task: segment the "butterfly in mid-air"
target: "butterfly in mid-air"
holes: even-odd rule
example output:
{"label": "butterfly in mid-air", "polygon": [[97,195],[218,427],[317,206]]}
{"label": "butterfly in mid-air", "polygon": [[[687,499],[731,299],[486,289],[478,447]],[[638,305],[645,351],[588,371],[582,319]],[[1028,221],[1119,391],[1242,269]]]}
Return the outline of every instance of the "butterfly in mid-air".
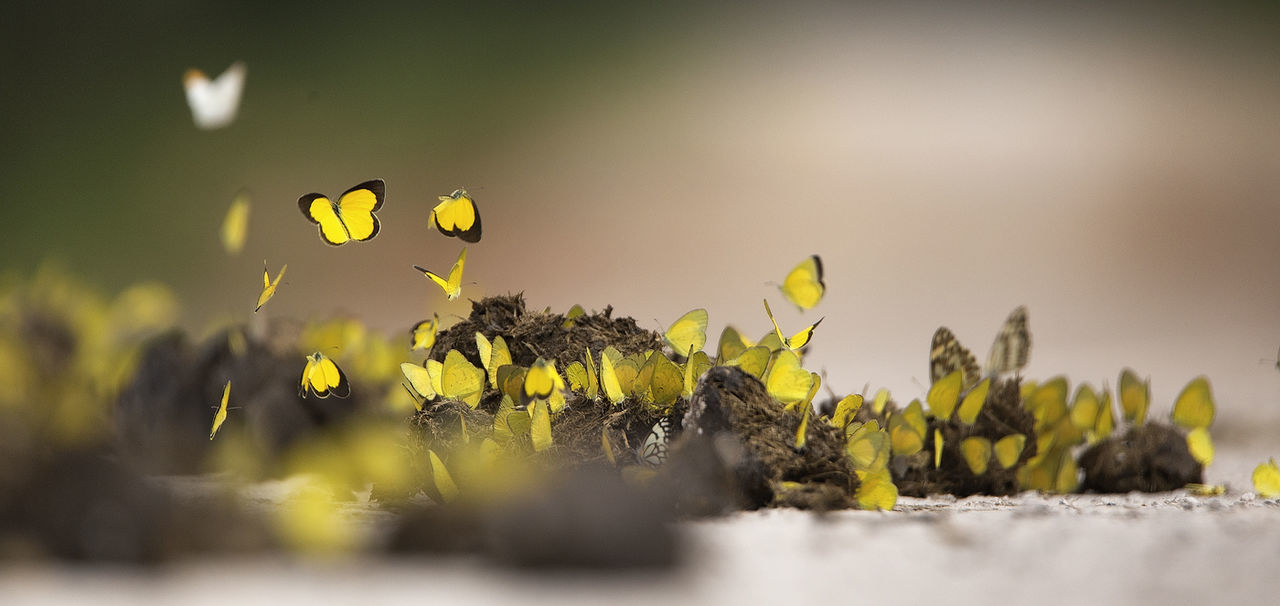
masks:
{"label": "butterfly in mid-air", "polygon": [[439,286],[440,286],[451,302],[460,296],[461,288],[461,277],[465,265],[467,250],[464,246],[448,275],[448,279],[444,278],[418,265],[413,265],[414,269],[421,272]]}
{"label": "butterfly in mid-air", "polygon": [[234,255],[239,253],[243,248],[247,236],[248,222],[250,207],[249,197],[247,191],[241,190],[236,195],[224,219],[220,232],[220,237],[227,253]]}
{"label": "butterfly in mid-air", "polygon": [[258,299],[254,312],[257,313],[265,304],[269,300],[273,297],[284,274],[287,269],[287,264],[283,265],[274,280],[270,279],[265,260],[264,261],[264,282],[263,289]]}
{"label": "butterfly in mid-air", "polygon": [[215,415],[209,436],[209,440],[213,440],[216,434],[225,420],[227,416],[229,396],[231,384],[229,379],[225,386],[219,407]]}
{"label": "butterfly in mid-air", "polygon": [[465,242],[474,243],[481,239],[481,220],[477,205],[465,189],[458,189],[448,196],[439,196],[440,202],[434,207],[429,216],[428,223],[429,227],[435,227],[441,234],[451,237],[457,237]]}
{"label": "butterfly in mid-air", "polygon": [[373,179],[357,185],[346,191],[335,202],[319,192],[300,196],[298,203],[300,210],[307,219],[318,226],[320,236],[325,243],[336,246],[352,241],[367,241],[376,236],[380,229],[380,223],[374,213],[382,207],[385,199],[385,182],[381,179]]}
{"label": "butterfly in mid-air", "polygon": [[433,318],[429,320],[424,320],[414,325],[411,331],[411,335],[410,350],[422,349],[430,351],[434,344],[438,333],[439,325],[439,318],[438,314],[433,314]]}
{"label": "butterfly in mid-air", "polygon": [[306,356],[307,362],[301,376],[299,397],[309,394],[322,399],[331,396],[345,398],[350,395],[350,385],[345,375],[334,361],[319,352]]}
{"label": "butterfly in mid-air", "polygon": [[199,69],[192,68],[187,70],[183,77],[183,84],[187,101],[194,121],[197,127],[203,130],[213,130],[228,126],[235,120],[243,90],[246,73],[246,65],[239,61],[234,63],[215,79],[211,80]]}
{"label": "butterfly in mid-air", "polygon": [[823,267],[819,255],[812,255],[801,262],[787,274],[780,288],[785,297],[802,310],[806,311],[816,306],[825,293],[825,284],[823,280]]}
{"label": "butterfly in mid-air", "polygon": [[817,327],[825,318],[822,318],[813,324],[789,337],[784,337],[773,315],[766,298],[764,304],[767,314],[774,326],[777,337],[788,349],[795,350],[801,349],[807,345],[813,336],[813,332]]}
{"label": "butterfly in mid-air", "polygon": [[663,417],[654,424],[641,446],[638,454],[640,462],[649,467],[658,467],[665,463],[668,455],[668,444],[672,428],[672,421],[670,417]]}

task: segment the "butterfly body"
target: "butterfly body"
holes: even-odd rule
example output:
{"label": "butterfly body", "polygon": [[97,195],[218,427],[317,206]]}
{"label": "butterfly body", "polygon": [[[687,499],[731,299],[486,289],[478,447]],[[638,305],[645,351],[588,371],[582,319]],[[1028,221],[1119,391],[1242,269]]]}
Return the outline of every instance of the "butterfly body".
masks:
{"label": "butterfly body", "polygon": [[380,230],[380,223],[374,213],[382,207],[385,199],[385,182],[381,179],[373,179],[357,185],[346,191],[335,201],[318,192],[300,196],[298,203],[300,210],[307,219],[318,226],[320,237],[327,244],[337,246],[353,241],[367,241],[376,236]]}

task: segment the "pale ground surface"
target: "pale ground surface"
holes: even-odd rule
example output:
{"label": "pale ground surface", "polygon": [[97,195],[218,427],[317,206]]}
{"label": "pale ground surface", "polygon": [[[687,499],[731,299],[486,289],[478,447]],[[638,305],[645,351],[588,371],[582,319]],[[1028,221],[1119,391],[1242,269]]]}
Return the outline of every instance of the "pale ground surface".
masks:
{"label": "pale ground surface", "polygon": [[[11,565],[0,570],[0,604],[79,603],[135,605],[148,603],[233,604],[404,603],[409,601],[451,604],[523,603],[568,604],[765,603],[837,600],[841,603],[1010,604],[1088,604],[1273,603],[1280,590],[1280,502],[1254,498],[1249,477],[1254,465],[1279,451],[1275,442],[1223,449],[1206,479],[1232,487],[1225,497],[1197,498],[1185,493],[1047,496],[1030,493],[1012,497],[902,499],[895,513],[841,512],[822,516],[791,510],[745,513],[721,520],[686,524],[687,566],[673,573],[590,575],[534,573],[496,569],[471,557],[306,563],[277,559],[191,561],[151,572],[120,568]],[[287,483],[257,488],[250,497],[268,503]],[[364,517],[376,523],[383,513]]]}

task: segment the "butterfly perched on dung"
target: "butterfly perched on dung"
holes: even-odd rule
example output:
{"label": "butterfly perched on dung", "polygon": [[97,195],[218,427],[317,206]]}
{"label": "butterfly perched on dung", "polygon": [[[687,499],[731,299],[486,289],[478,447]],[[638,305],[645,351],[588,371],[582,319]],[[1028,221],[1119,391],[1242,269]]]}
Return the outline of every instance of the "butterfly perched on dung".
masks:
{"label": "butterfly perched on dung", "polygon": [[352,241],[367,241],[376,236],[380,229],[379,219],[373,214],[382,207],[385,199],[385,182],[381,179],[372,179],[348,189],[335,201],[320,193],[312,193],[301,196],[298,201],[299,209],[309,221],[317,225],[321,239],[329,245],[337,246]]}
{"label": "butterfly perched on dung", "polygon": [[[1026,306],[1019,306],[1011,312],[993,342],[986,367],[987,374],[995,376],[1020,371],[1027,363],[1030,345]],[[932,338],[929,358],[931,383],[938,381],[955,371],[962,371],[964,391],[981,381],[982,373],[973,354],[960,343],[951,330],[944,326],[937,329]]]}
{"label": "butterfly perched on dung", "polygon": [[638,451],[639,460],[645,466],[653,468],[663,465],[666,461],[668,453],[668,446],[673,427],[673,423],[671,417],[663,417],[654,424]]}

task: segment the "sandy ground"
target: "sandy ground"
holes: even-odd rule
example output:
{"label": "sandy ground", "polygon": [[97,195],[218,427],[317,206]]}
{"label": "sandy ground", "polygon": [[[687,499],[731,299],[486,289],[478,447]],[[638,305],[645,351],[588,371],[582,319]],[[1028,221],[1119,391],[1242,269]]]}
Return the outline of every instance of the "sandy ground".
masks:
{"label": "sandy ground", "polygon": [[[1193,497],[1184,491],[1156,494],[1049,496],[1029,493],[1011,497],[901,499],[895,512],[842,512],[820,515],[791,510],[744,513],[724,519],[683,524],[686,564],[673,572],[590,574],[532,572],[499,569],[472,557],[302,562],[279,558],[185,562],[155,570],[42,564],[10,564],[0,570],[0,605],[91,602],[97,605],[156,603],[217,604],[397,603],[410,600],[438,603],[659,604],[673,601],[722,604],[835,600],[854,604],[923,603],[1083,604],[1272,603],[1280,591],[1280,502],[1254,498],[1248,478],[1253,466],[1271,453],[1262,445],[1221,451],[1207,479],[1232,487],[1224,497]],[[263,498],[277,488],[261,487],[256,498]],[[366,518],[376,523],[382,513]]]}

